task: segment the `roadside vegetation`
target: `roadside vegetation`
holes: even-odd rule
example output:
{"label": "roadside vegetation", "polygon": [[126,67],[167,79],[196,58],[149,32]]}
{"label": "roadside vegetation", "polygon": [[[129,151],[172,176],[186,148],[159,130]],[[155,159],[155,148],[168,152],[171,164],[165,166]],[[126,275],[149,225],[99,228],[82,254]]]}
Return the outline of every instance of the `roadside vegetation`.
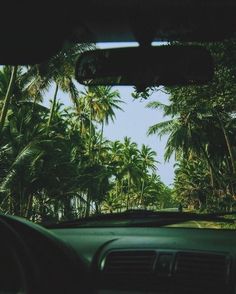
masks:
{"label": "roadside vegetation", "polygon": [[[123,141],[109,141],[104,136],[104,126],[114,121],[116,111],[122,111],[123,102],[118,91],[114,90],[110,87],[89,87],[80,92],[74,80],[74,71],[75,61],[79,54],[85,50],[94,47],[91,45],[67,45],[64,50],[47,62],[39,65],[26,67],[18,66],[2,66],[0,72],[0,107],[1,111],[0,122],[0,211],[4,213],[26,217],[31,220],[41,222],[53,222],[103,213],[112,213],[124,211],[128,209],[140,209],[149,208],[155,210],[171,206],[171,189],[164,185],[157,174],[156,152],[145,145],[140,147],[129,138],[125,137]],[[64,92],[72,102],[72,107],[67,108],[60,103],[60,92]],[[43,103],[46,95],[54,89],[49,109]]]}
{"label": "roadside vegetation", "polygon": [[[212,53],[216,70],[214,80],[208,85],[151,89],[142,95],[147,99],[152,91],[165,91],[169,96],[169,102],[166,106],[158,101],[147,102],[147,107],[153,109],[153,113],[161,108],[167,121],[157,123],[149,128],[147,136],[159,136],[168,135],[165,157],[168,161],[172,155],[176,159],[174,186],[170,189],[160,180],[156,158],[156,151],[145,145],[139,146],[126,136],[122,141],[109,141],[104,136],[104,126],[116,120],[116,111],[123,111],[124,102],[118,91],[110,87],[88,87],[79,92],[74,79],[74,67],[77,56],[85,50],[91,49],[94,45],[68,45],[58,54],[50,60],[42,64],[28,67],[16,66],[2,66],[0,73],[0,212],[26,217],[31,220],[41,222],[55,222],[59,220],[67,220],[102,213],[113,213],[136,209],[150,209],[155,210],[178,207],[180,203],[185,210],[202,212],[231,211],[236,205],[236,50],[236,41],[230,40],[223,43],[212,43],[205,45]],[[60,103],[61,91],[72,101],[72,106],[68,108]],[[54,89],[49,109],[44,106],[45,97]],[[133,94],[136,98],[141,95]]]}
{"label": "roadside vegetation", "polygon": [[157,122],[157,124],[150,127],[148,131],[149,135],[157,135],[159,136],[168,135],[168,141],[166,147],[165,159],[168,160],[171,156],[175,156],[176,161],[174,187],[173,193],[177,202],[181,202],[186,209],[206,212],[219,211],[230,211],[235,208],[236,202],[236,112],[236,44],[235,40],[229,40],[222,43],[203,44],[210,50],[214,60],[215,70],[214,80],[208,85],[204,86],[194,86],[167,88],[164,89],[169,96],[169,103],[164,105],[158,101],[148,103],[147,107],[154,109],[161,109],[167,118],[165,122]]}

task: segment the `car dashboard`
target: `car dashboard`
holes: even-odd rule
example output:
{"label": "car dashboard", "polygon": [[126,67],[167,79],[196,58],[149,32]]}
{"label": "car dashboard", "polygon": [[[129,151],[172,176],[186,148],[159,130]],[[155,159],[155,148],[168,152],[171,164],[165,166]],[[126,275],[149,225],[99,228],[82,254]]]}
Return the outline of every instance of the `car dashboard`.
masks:
{"label": "car dashboard", "polygon": [[[15,268],[14,261],[9,265],[9,257],[14,252],[25,275],[27,284],[31,291],[21,291],[20,293],[85,293],[106,294],[148,293],[169,294],[190,293],[197,294],[214,293],[231,294],[236,293],[236,236],[234,230],[201,229],[173,227],[90,227],[44,228],[20,218],[1,216],[5,223],[14,235],[20,237],[20,243],[16,238],[10,240],[4,233],[1,225],[2,241],[0,245],[0,293],[19,293],[19,290],[13,284],[19,277],[11,271],[6,271],[4,260],[10,269]],[[20,248],[15,245],[19,243],[24,244]]]}
{"label": "car dashboard", "polygon": [[83,260],[93,280],[94,289],[94,293],[160,293],[164,294],[171,293],[235,293],[235,274],[236,239],[234,231],[206,229],[168,228],[132,228],[79,228],[55,229],[51,231],[60,239],[67,243]]}

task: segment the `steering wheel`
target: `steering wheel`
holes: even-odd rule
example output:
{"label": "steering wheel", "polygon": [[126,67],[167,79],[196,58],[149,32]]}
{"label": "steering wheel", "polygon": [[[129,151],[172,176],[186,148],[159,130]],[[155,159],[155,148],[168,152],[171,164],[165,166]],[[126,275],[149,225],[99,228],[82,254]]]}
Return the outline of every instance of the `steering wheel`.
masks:
{"label": "steering wheel", "polygon": [[0,293],[24,293],[28,294],[49,293],[79,293],[83,294],[92,292],[91,285],[87,283],[88,275],[87,269],[81,258],[66,244],[57,238],[54,234],[47,230],[28,221],[18,218],[0,214],[0,231],[1,235],[0,250]]}
{"label": "steering wheel", "polygon": [[18,234],[6,220],[1,215],[0,220],[0,230],[1,234],[0,251],[0,293],[35,293],[36,285],[36,272],[34,264],[32,258],[26,245],[23,241]]}

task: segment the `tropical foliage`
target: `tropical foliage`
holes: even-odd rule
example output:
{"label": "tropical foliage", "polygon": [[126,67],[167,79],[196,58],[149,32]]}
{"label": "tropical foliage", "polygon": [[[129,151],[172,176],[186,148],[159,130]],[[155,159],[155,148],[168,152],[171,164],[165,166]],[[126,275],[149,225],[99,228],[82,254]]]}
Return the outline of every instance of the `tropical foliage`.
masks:
{"label": "tropical foliage", "polygon": [[[89,87],[80,92],[73,78],[74,65],[77,57],[84,49],[90,49],[92,45],[71,45],[67,44],[64,50],[44,64],[28,67],[17,67],[3,66],[0,71],[0,109],[1,113],[0,122],[0,210],[4,213],[22,216],[35,221],[55,221],[86,216],[96,213],[112,213],[130,209],[145,208],[158,209],[171,206],[171,190],[162,183],[157,173],[156,153],[144,144],[140,149],[137,144],[127,137],[122,141],[109,141],[104,136],[104,126],[115,120],[116,111],[122,111],[123,102],[118,91],[114,90],[110,87]],[[60,96],[63,91],[72,101],[72,107],[67,108],[60,104]],[[45,107],[43,103],[44,99],[53,88],[54,90],[50,108]]]}
{"label": "tropical foliage", "polygon": [[169,95],[169,102],[166,106],[158,101],[148,103],[148,107],[154,109],[161,109],[168,118],[165,122],[160,122],[150,127],[148,131],[149,135],[157,134],[160,136],[167,135],[168,139],[166,147],[165,158],[168,161],[173,154],[177,161],[175,173],[174,192],[177,201],[184,204],[187,209],[195,209],[204,211],[231,210],[235,204],[236,190],[236,139],[235,135],[236,127],[236,120],[235,116],[236,106],[236,40],[228,40],[220,43],[199,44],[208,48],[214,58],[215,70],[214,80],[210,84],[203,86],[196,86],[165,88],[165,90]]}

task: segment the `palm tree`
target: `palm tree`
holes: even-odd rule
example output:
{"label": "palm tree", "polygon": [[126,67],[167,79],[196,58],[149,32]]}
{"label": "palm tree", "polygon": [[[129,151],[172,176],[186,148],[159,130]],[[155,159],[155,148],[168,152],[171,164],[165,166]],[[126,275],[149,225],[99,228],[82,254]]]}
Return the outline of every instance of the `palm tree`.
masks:
{"label": "palm tree", "polygon": [[77,146],[77,141],[71,140],[71,130],[68,128],[69,122],[64,119],[64,113],[59,111],[55,116],[57,120],[52,133],[49,139],[46,132],[47,117],[44,113],[45,109],[43,106],[36,112],[33,118],[30,111],[31,104],[22,104],[19,110],[12,115],[9,115],[8,123],[4,131],[4,140],[0,147],[1,164],[2,172],[0,176],[1,183],[0,186],[0,193],[5,200],[4,205],[9,204],[9,211],[13,214],[29,217],[33,217],[33,214],[38,214],[41,219],[45,218],[49,210],[55,205],[58,206],[53,215],[58,218],[58,209],[62,209],[64,218],[71,218],[72,214],[71,205],[71,199],[74,197],[80,197],[78,186],[78,174],[79,168],[76,161],[74,163],[72,150]]}
{"label": "palm tree", "polygon": [[[120,95],[117,90],[113,91],[111,86],[89,86],[85,91],[81,93],[82,97],[80,99],[80,108],[89,113],[90,123],[90,135],[92,138],[92,122],[94,121],[101,124],[100,145],[100,149],[103,141],[104,124],[108,124],[110,120],[114,122],[115,116],[116,118],[115,110],[122,110],[122,108],[118,105],[124,102],[120,99]],[[92,146],[91,146],[89,146],[90,151]],[[90,145],[91,145],[91,138],[90,140]]]}
{"label": "palm tree", "polygon": [[1,111],[0,122],[0,135],[1,135],[4,125],[6,117],[10,102],[11,97],[13,90],[16,77],[17,71],[17,66],[13,66],[11,75],[8,87],[4,101],[3,106]]}
{"label": "palm tree", "polygon": [[140,166],[140,159],[137,144],[131,141],[131,138],[126,137],[124,138],[123,149],[122,164],[120,172],[120,176],[121,176],[123,180],[123,185],[126,179],[127,183],[127,199],[126,206],[128,210],[129,208],[129,202],[131,194],[131,185],[133,185],[139,181],[141,177],[142,172]]}
{"label": "palm tree", "polygon": [[0,122],[0,135],[3,129],[8,111],[10,106],[14,104],[17,105],[19,102],[27,100],[27,101],[33,98],[32,93],[29,92],[27,88],[31,76],[28,76],[28,79],[25,79],[23,67],[17,66],[3,66],[0,72],[0,98],[3,102],[1,111]]}
{"label": "palm tree", "polygon": [[215,196],[212,189],[211,184],[210,173],[207,164],[207,162],[196,157],[189,160],[184,159],[176,164],[176,170],[175,185],[174,192],[177,197],[178,201],[187,206],[191,205],[195,208],[205,210],[203,209],[208,209],[209,203],[210,205],[210,200],[209,196],[211,195],[211,199]]}
{"label": "palm tree", "polygon": [[145,181],[145,185],[143,189],[143,198],[141,204],[145,209],[148,207],[156,209],[164,208],[165,205],[168,206],[168,202],[171,194],[172,193],[166,194],[164,190],[165,186],[161,181],[159,176],[155,173],[151,173],[151,174],[146,175]]}
{"label": "palm tree", "polygon": [[106,213],[113,213],[121,210],[122,208],[122,199],[121,197],[117,197],[117,195],[111,192],[107,196],[102,203],[102,211]]}
{"label": "palm tree", "polygon": [[[34,76],[34,80],[36,81],[41,91],[47,89],[53,85],[55,85],[55,91],[53,96],[50,114],[48,121],[48,128],[51,126],[54,115],[55,107],[57,99],[59,89],[63,92],[68,93],[74,105],[77,106],[78,102],[79,93],[73,79],[74,75],[75,64],[78,57],[81,53],[87,50],[94,48],[94,44],[84,44],[66,43],[61,51],[47,61],[42,63],[38,65],[33,66],[28,70],[27,75]],[[29,85],[32,91],[35,90],[35,86]]]}
{"label": "palm tree", "polygon": [[99,123],[101,123],[101,133],[100,146],[101,146],[103,138],[104,126],[104,124],[108,124],[111,119],[112,123],[116,117],[115,111],[118,110],[123,111],[119,104],[124,103],[120,98],[120,93],[116,90],[112,91],[112,87],[110,86],[101,86],[99,87],[94,87],[92,88],[92,92],[94,92],[95,96],[100,102],[102,106],[101,111],[98,111],[95,115],[95,120]]}
{"label": "palm tree", "polygon": [[141,180],[141,189],[140,202],[142,205],[143,201],[144,191],[145,185],[145,181],[148,174],[149,169],[150,170],[153,172],[157,171],[156,170],[156,164],[157,162],[155,158],[157,154],[155,154],[157,153],[150,148],[150,147],[143,144],[141,148],[140,155],[142,172],[143,174]]}
{"label": "palm tree", "polygon": [[[194,110],[189,109],[189,111],[180,112],[178,106],[168,105],[164,105],[158,102],[153,102],[146,105],[151,108],[159,108],[163,109],[165,115],[169,115],[173,111],[174,118],[170,120],[156,124],[150,127],[148,131],[148,135],[159,134],[159,136],[170,134],[166,145],[165,160],[169,160],[172,154],[175,153],[177,159],[182,157],[188,158],[193,153],[199,156],[203,156],[207,161],[211,170],[214,174],[214,176],[220,185],[224,185],[224,182],[220,176],[214,160],[218,158],[222,152],[223,146],[218,144],[219,138],[222,138],[222,133],[217,126],[212,118],[212,114],[205,110],[205,113],[198,111],[194,108]],[[218,151],[215,146],[220,146]],[[211,151],[211,146],[215,147]],[[179,112],[178,116],[175,115]],[[225,140],[220,140],[221,142]]]}

